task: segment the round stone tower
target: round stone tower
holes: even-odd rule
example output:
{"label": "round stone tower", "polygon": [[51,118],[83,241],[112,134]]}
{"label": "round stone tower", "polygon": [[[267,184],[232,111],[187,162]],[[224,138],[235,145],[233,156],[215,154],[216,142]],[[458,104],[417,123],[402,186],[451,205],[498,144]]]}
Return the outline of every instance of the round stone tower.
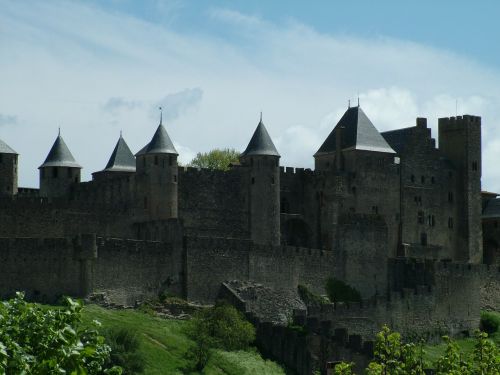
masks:
{"label": "round stone tower", "polygon": [[240,159],[241,165],[248,169],[248,180],[249,202],[250,226],[251,239],[258,244],[265,244],[280,245],[280,180],[279,162],[280,156],[273,143],[262,121],[262,115],[260,121],[245,151],[241,154]]}
{"label": "round stone tower", "polygon": [[11,196],[17,194],[18,186],[18,154],[14,150],[1,140],[0,141],[0,196]]}
{"label": "round stone tower", "polygon": [[141,150],[136,155],[136,179],[137,183],[136,190],[137,212],[138,220],[163,220],[171,218],[177,218],[178,214],[178,167],[177,160],[178,154],[160,119],[160,123],[151,141]]}
{"label": "round stone tower", "polygon": [[70,190],[71,185],[80,182],[80,171],[82,167],[77,163],[63,139],[59,133],[48,155],[43,164],[39,167],[40,175],[40,196],[53,198],[67,196]]}

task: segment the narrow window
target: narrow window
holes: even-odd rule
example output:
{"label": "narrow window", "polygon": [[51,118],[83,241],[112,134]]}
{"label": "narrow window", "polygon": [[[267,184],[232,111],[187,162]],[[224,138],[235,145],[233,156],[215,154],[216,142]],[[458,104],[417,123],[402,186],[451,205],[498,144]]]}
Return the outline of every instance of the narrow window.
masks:
{"label": "narrow window", "polygon": [[478,169],[478,165],[477,161],[473,161],[472,164],[472,169],[473,171],[477,171]]}
{"label": "narrow window", "polygon": [[177,175],[174,175],[173,178],[174,183],[177,183]]}
{"label": "narrow window", "polygon": [[452,229],[453,227],[453,219],[454,218],[450,217],[448,219],[448,228]]}
{"label": "narrow window", "polygon": [[421,183],[424,184],[425,182],[425,176],[421,176]]}
{"label": "narrow window", "polygon": [[431,183],[434,184],[435,182],[435,177],[433,176],[431,176]]}
{"label": "narrow window", "polygon": [[53,167],[52,172],[53,178],[57,178],[58,176],[58,171],[57,167]]}
{"label": "narrow window", "polygon": [[413,175],[411,175],[411,179],[410,177],[412,183],[415,182],[415,176]]}
{"label": "narrow window", "polygon": [[274,185],[275,184],[275,180],[274,176],[272,177],[271,178],[271,184]]}
{"label": "narrow window", "polygon": [[378,214],[378,206],[372,206],[372,212],[376,214]]}
{"label": "narrow window", "polygon": [[143,200],[144,205],[144,209],[147,209],[147,197],[144,197],[144,202]]}
{"label": "narrow window", "polygon": [[255,183],[255,179],[253,176],[251,179],[251,184],[254,184]]}
{"label": "narrow window", "polygon": [[356,193],[356,188],[354,185],[351,189],[353,195],[357,194]]}
{"label": "narrow window", "polygon": [[67,175],[70,179],[72,176],[72,170],[73,169],[69,168],[67,170]]}
{"label": "narrow window", "polygon": [[173,156],[169,155],[169,166],[172,166],[173,160],[172,162],[172,157]]}
{"label": "narrow window", "polygon": [[423,224],[424,222],[424,215],[423,211],[418,211],[417,219],[419,224]]}
{"label": "narrow window", "polygon": [[451,204],[453,201],[453,192],[448,192],[448,200]]}
{"label": "narrow window", "polygon": [[3,156],[4,155],[0,154],[0,163],[3,163]]}
{"label": "narrow window", "polygon": [[158,157],[156,154],[154,157],[154,164],[157,165],[158,165]]}
{"label": "narrow window", "polygon": [[420,240],[422,246],[427,246],[427,234],[425,233],[421,233]]}

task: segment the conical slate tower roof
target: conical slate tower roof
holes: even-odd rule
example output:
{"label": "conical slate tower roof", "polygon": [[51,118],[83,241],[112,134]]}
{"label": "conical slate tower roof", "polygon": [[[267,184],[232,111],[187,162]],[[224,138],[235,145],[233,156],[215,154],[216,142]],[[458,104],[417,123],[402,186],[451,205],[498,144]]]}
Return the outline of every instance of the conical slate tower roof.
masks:
{"label": "conical slate tower roof", "polygon": [[39,168],[48,167],[67,167],[82,168],[75,160],[60,134],[59,134],[54,143],[47,157],[44,162]]}
{"label": "conical slate tower roof", "polygon": [[342,127],[342,132],[341,149],[352,149],[391,153],[395,153],[370,120],[359,106],[348,109],[334,128],[315,155],[327,154],[335,151],[336,147],[336,138],[337,128]]}
{"label": "conical slate tower roof", "polygon": [[15,151],[9,146],[4,142],[1,139],[0,142],[0,153],[5,154],[17,154],[17,152]]}
{"label": "conical slate tower roof", "polygon": [[259,123],[247,147],[241,156],[260,155],[264,155],[275,156],[280,157],[280,156],[276,148],[263,123],[261,118]]}
{"label": "conical slate tower roof", "polygon": [[160,123],[153,137],[149,143],[139,151],[136,155],[147,154],[155,154],[162,153],[173,154],[178,155],[178,154],[164,126]]}
{"label": "conical slate tower roof", "polygon": [[104,170],[102,171],[131,172],[135,172],[136,168],[135,158],[127,144],[121,135]]}

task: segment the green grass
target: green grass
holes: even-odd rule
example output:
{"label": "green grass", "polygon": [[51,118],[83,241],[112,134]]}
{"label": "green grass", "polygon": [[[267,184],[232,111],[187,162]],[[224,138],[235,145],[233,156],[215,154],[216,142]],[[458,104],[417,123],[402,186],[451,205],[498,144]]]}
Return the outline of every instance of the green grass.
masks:
{"label": "green grass", "polygon": [[[140,352],[143,356],[146,363],[144,375],[155,375],[184,374],[183,369],[187,367],[186,352],[192,343],[183,332],[185,321],[161,319],[140,311],[128,310],[110,310],[94,305],[87,305],[83,310],[83,319],[85,324],[90,324],[93,320],[97,320],[101,323],[103,328],[129,328],[137,331],[141,342]],[[238,375],[243,374],[284,375],[285,373],[276,363],[264,360],[257,352],[251,351],[227,352],[216,350],[202,373],[208,375]]]}
{"label": "green grass", "polygon": [[[424,346],[425,353],[425,360],[426,360],[434,364],[436,360],[444,354],[446,348],[446,344],[442,343],[437,345],[428,345]],[[458,345],[461,351],[465,355],[470,355],[474,349],[475,341],[473,338],[463,338],[463,339],[454,340]],[[500,332],[498,331],[488,337],[498,346],[500,346]],[[500,320],[500,313],[496,312],[490,313],[497,316]]]}

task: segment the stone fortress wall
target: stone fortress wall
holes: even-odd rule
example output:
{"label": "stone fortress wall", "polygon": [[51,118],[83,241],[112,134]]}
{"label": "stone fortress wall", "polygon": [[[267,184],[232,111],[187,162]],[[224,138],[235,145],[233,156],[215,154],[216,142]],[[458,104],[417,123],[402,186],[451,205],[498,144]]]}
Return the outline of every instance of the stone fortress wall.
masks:
{"label": "stone fortress wall", "polygon": [[[435,331],[442,326],[451,333],[469,331],[477,325],[480,305],[496,309],[500,304],[499,271],[494,267],[481,267],[480,117],[466,116],[440,120],[441,143],[438,149],[424,119],[417,119],[416,126],[380,134],[359,107],[349,109],[316,155],[316,170],[280,167],[278,154],[261,121],[239,163],[224,171],[178,167],[175,149],[161,123],[150,142],[134,157],[121,137],[106,169],[93,174],[93,181],[68,183],[69,176],[78,179],[79,169],[68,149],[63,149],[64,160],[47,159],[40,173],[44,190],[17,188],[17,155],[2,158],[2,168],[13,172],[1,176],[1,185],[5,187],[0,199],[0,295],[5,297],[17,290],[25,290],[30,298],[52,302],[65,293],[80,297],[101,293],[115,303],[132,305],[137,301],[166,292],[175,293],[194,301],[212,303],[218,297],[222,283],[229,280],[248,280],[275,288],[296,291],[297,285],[304,284],[317,294],[324,294],[325,280],[335,276],[359,290],[365,302],[361,305],[326,307],[312,314],[330,321],[340,329],[348,328],[355,334],[369,336],[385,321],[400,330]],[[51,193],[50,186],[64,177],[64,183]],[[60,135],[53,147],[66,147]]]}

